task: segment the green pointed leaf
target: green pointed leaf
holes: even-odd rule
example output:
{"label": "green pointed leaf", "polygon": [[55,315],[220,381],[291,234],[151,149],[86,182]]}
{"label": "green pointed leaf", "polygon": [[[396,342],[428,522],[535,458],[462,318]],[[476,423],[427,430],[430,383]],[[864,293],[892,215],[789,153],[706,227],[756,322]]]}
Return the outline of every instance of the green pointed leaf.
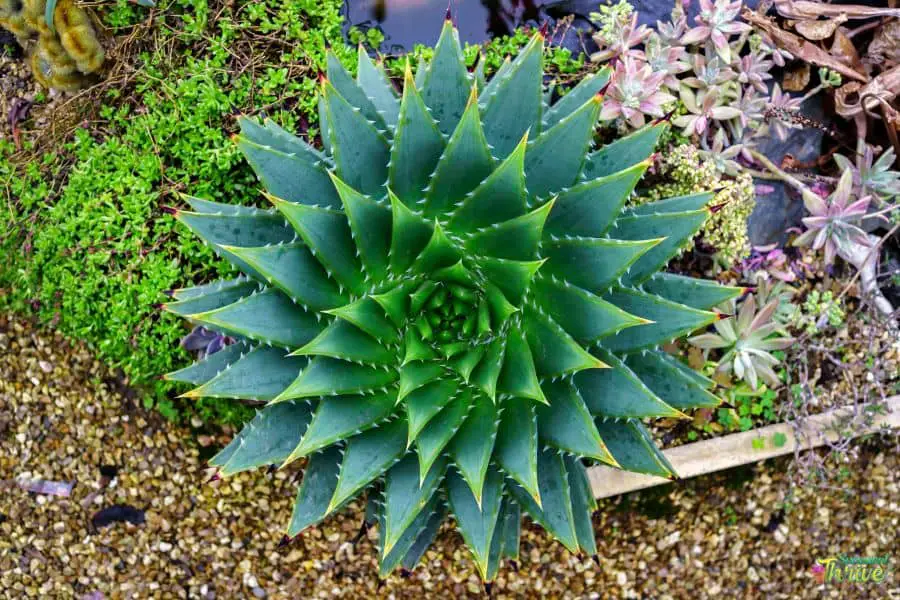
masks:
{"label": "green pointed leaf", "polygon": [[493,170],[493,160],[482,129],[476,90],[473,88],[461,120],[454,131],[438,163],[433,177],[428,186],[425,196],[424,214],[430,218],[443,216],[459,203],[468,193],[475,189]]}
{"label": "green pointed leaf", "polygon": [[246,279],[235,285],[223,286],[206,294],[195,296],[182,300],[165,304],[163,308],[169,312],[183,317],[218,309],[233,303],[259,290],[261,286],[255,281]]}
{"label": "green pointed leaf", "polygon": [[492,539],[495,533],[503,494],[503,477],[497,470],[491,470],[486,479],[482,501],[479,503],[462,476],[455,474],[448,475],[447,489],[451,509],[457,521],[457,527],[472,554],[477,567],[483,579],[487,578],[488,563]]}
{"label": "green pointed leaf", "polygon": [[278,210],[282,212],[287,219],[300,235],[309,249],[327,271],[342,285],[358,293],[363,287],[363,276],[346,215],[342,212],[286,202],[276,199],[271,199]]}
{"label": "green pointed leaf", "polygon": [[602,91],[609,81],[611,74],[611,68],[605,67],[594,73],[590,74],[580,80],[576,86],[558,100],[544,113],[544,129],[550,129],[562,119],[569,116]]}
{"label": "green pointed leaf", "polygon": [[360,490],[395,464],[406,452],[406,437],[407,425],[405,419],[400,418],[370,429],[349,439],[340,471],[337,486],[329,505],[329,512],[355,496]]}
{"label": "green pointed leaf", "polygon": [[430,239],[413,264],[411,268],[414,272],[428,274],[440,268],[452,265],[460,260],[462,255],[455,243],[448,238],[439,223],[435,223],[432,234]]}
{"label": "green pointed leaf", "polygon": [[525,169],[527,133],[513,151],[505,160],[471,191],[467,192],[452,215],[448,227],[454,231],[467,232],[521,216],[526,213]]}
{"label": "green pointed leaf", "polygon": [[544,310],[568,333],[576,339],[591,342],[626,328],[642,324],[644,320],[636,317],[625,312],[618,307],[587,291],[556,279],[539,277],[533,288],[535,302]]}
{"label": "green pointed leaf", "polygon": [[378,340],[387,343],[396,341],[398,337],[397,329],[388,318],[380,304],[370,297],[364,297],[354,302],[325,312],[332,314],[353,324]]}
{"label": "green pointed leaf", "polygon": [[[396,401],[396,391],[365,395],[330,396],[321,399],[304,436],[285,461],[286,464],[372,427],[386,418],[393,412]],[[328,498],[330,500],[334,487]]]}
{"label": "green pointed leaf", "polygon": [[292,154],[314,163],[320,161],[327,164],[329,159],[301,138],[287,131],[270,119],[265,119],[262,125],[254,118],[240,116],[238,122],[242,137],[259,146],[267,146],[286,154]]}
{"label": "green pointed leaf", "polygon": [[374,365],[394,365],[397,359],[394,352],[360,329],[348,322],[341,319],[336,319],[328,326],[314,339],[306,345],[294,352],[295,355],[326,356],[347,361],[354,361]]}
{"label": "green pointed leaf", "polygon": [[[385,578],[398,566],[413,549],[418,539],[423,535],[427,536],[430,529],[438,527],[446,514],[446,508],[440,497],[434,496],[424,510],[420,512],[412,523],[402,535],[391,551],[387,553],[381,547],[379,554],[379,576]],[[383,513],[379,518],[379,530],[383,525]]]}
{"label": "green pointed leaf", "polygon": [[585,154],[592,142],[594,129],[599,113],[601,101],[600,96],[594,96],[585,102],[582,106],[534,139],[529,145],[525,158],[526,183],[529,192],[533,197],[544,198],[576,183],[585,159]]}
{"label": "green pointed leaf", "polygon": [[537,258],[537,252],[542,236],[543,226],[552,207],[554,202],[551,200],[531,212],[519,217],[505,221],[481,230],[467,240],[466,247],[469,251],[480,255],[517,260],[532,260]]}
{"label": "green pointed leaf", "polygon": [[401,537],[430,502],[445,475],[448,462],[446,458],[442,458],[434,463],[424,480],[420,479],[417,457],[413,454],[409,454],[387,471],[385,479],[384,508],[384,529],[380,540],[385,552],[390,553]]}
{"label": "green pointed leaf", "polygon": [[676,474],[663,454],[656,446],[646,428],[639,421],[633,420],[623,422],[597,418],[596,425],[611,452],[623,469],[630,471],[671,478]]}
{"label": "green pointed leaf", "polygon": [[513,560],[518,560],[519,556],[519,546],[521,526],[521,508],[509,495],[505,499],[505,507],[501,515],[503,543],[503,550],[501,556]]}
{"label": "green pointed leaf", "polygon": [[171,294],[174,299],[180,301],[187,300],[206,295],[215,292],[223,291],[233,287],[240,287],[247,283],[250,279],[244,276],[240,276],[234,279],[217,280],[207,284],[186,288],[178,288],[171,291]]}
{"label": "green pointed leaf", "polygon": [[285,222],[283,217],[275,212],[257,210],[251,214],[230,215],[226,214],[204,214],[192,212],[178,211],[174,216],[205,241],[211,244],[215,252],[230,262],[243,272],[261,280],[265,280],[251,266],[236,256],[222,249],[221,245],[249,247],[293,241],[297,233]]}
{"label": "green pointed leaf", "polygon": [[591,516],[596,507],[585,468],[580,460],[570,456],[565,456],[564,459],[568,477],[575,529],[579,547],[589,555],[596,555],[597,549]]}
{"label": "green pointed leaf", "polygon": [[227,306],[207,312],[191,314],[191,320],[214,330],[266,343],[289,348],[301,346],[309,342],[322,330],[323,326],[312,313],[307,312],[276,290],[268,289],[260,293],[254,294]]}
{"label": "green pointed leaf", "polygon": [[267,282],[279,289],[295,301],[313,310],[318,311],[342,305],[347,302],[347,297],[341,293],[337,284],[327,274],[323,267],[306,246],[300,243],[292,243],[250,248],[223,246],[226,250],[243,260],[264,277]]}
{"label": "green pointed leaf", "polygon": [[630,266],[622,278],[623,285],[632,285],[642,282],[657,272],[673,257],[686,246],[707,220],[710,211],[705,209],[686,212],[626,217],[621,217],[615,221],[611,232],[617,239],[632,240],[655,238],[664,238],[661,242],[648,251]]}
{"label": "green pointed leaf", "polygon": [[[326,55],[327,85],[334,88],[345,102],[359,110],[360,115],[365,122],[371,122],[373,126],[382,132],[385,128],[385,122],[372,99],[367,95],[361,85],[356,82],[343,66],[339,59],[329,50]],[[327,93],[325,102],[329,101]],[[333,119],[331,125],[334,126]]]}
{"label": "green pointed leaf", "polygon": [[422,340],[418,332],[412,327],[408,327],[404,335],[404,349],[405,353],[401,366],[414,361],[421,361],[430,360],[436,358],[437,354],[431,347]]}
{"label": "green pointed leaf", "polygon": [[655,394],[618,358],[608,351],[597,349],[596,354],[612,368],[606,369],[596,369],[579,372],[573,380],[588,408],[592,414],[612,418],[679,417],[684,417],[683,413],[667,404]]}
{"label": "green pointed leaf", "polygon": [[658,396],[674,407],[683,410],[702,407],[711,408],[721,404],[721,400],[712,394],[675,366],[663,359],[658,354],[650,352],[626,356],[625,363],[642,381],[649,388]]}
{"label": "green pointed leaf", "polygon": [[503,365],[497,387],[499,392],[547,403],[537,377],[535,365],[529,345],[521,328],[516,324],[509,328]]}
{"label": "green pointed leaf", "polygon": [[684,375],[693,382],[703,388],[708,390],[714,388],[716,384],[713,380],[696,371],[677,358],[661,350],[660,349],[645,351],[654,355],[658,359],[678,369]]}
{"label": "green pointed leaf", "polygon": [[576,553],[579,547],[575,526],[567,472],[562,456],[555,450],[546,448],[538,453],[538,478],[540,493],[543,503],[543,508],[539,507],[523,488],[516,486],[510,486],[510,490],[517,501],[531,517],[571,552]]}
{"label": "green pointed leaf", "polygon": [[543,243],[542,254],[548,259],[541,272],[551,275],[594,293],[601,293],[607,289],[637,260],[656,246],[662,240],[627,241],[593,238],[563,238]]}
{"label": "green pointed leaf", "polygon": [[603,177],[579,183],[559,193],[544,229],[544,239],[551,239],[555,236],[563,237],[570,236],[592,237],[597,238],[604,234],[619,214],[623,205],[648,167],[646,160],[620,172]]}
{"label": "green pointed leaf", "polygon": [[452,360],[448,362],[448,366],[459,374],[465,383],[469,383],[470,378],[472,373],[481,361],[485,353],[485,346],[476,346],[465,351]]}
{"label": "green pointed leaf", "polygon": [[230,345],[185,368],[163,375],[164,380],[199,385],[205,383],[211,379],[250,350],[249,346],[241,342]]}
{"label": "green pointed leaf", "polygon": [[494,456],[505,473],[521,485],[539,506],[541,503],[537,472],[538,434],[534,403],[528,399],[512,397],[502,400],[502,409]]}
{"label": "green pointed leaf", "polygon": [[397,377],[395,372],[387,368],[364,365],[323,356],[319,356],[310,361],[309,365],[296,378],[275,400],[280,401],[296,398],[314,397],[337,394],[348,394],[363,393],[382,388],[396,381]]}
{"label": "green pointed leaf", "polygon": [[404,204],[411,207],[423,199],[426,186],[444,150],[445,141],[414,85],[410,68],[407,63],[404,88],[399,120],[391,150],[389,174],[389,187]]}
{"label": "green pointed leaf", "polygon": [[505,346],[502,338],[496,337],[487,347],[484,357],[472,373],[470,378],[470,382],[477,387],[487,396],[493,401],[496,401],[496,396],[498,384],[498,380],[504,363],[504,359]]}
{"label": "green pointed leaf", "polygon": [[651,321],[652,323],[634,327],[621,331],[616,335],[604,338],[601,343],[603,347],[615,352],[624,352],[644,349],[668,342],[713,322],[717,318],[715,313],[702,311],[669,301],[662,298],[627,288],[617,288],[604,295],[604,299],[614,304],[629,313]]}
{"label": "green pointed leaf", "polygon": [[674,213],[694,211],[700,210],[708,206],[714,197],[714,192],[701,192],[683,196],[674,197],[629,207],[623,212],[623,216],[643,216],[667,213]]}
{"label": "green pointed leaf", "polygon": [[302,484],[299,488],[287,534],[288,537],[294,537],[307,528],[323,520],[328,514],[329,503],[337,484],[341,460],[341,450],[339,446],[332,446],[310,457],[309,462],[303,476]]}
{"label": "green pointed leaf", "polygon": [[468,75],[457,32],[448,19],[444,24],[441,35],[435,48],[433,59],[422,83],[422,97],[439,124],[441,131],[447,135],[454,131],[464,112],[469,88]]}
{"label": "green pointed leaf", "polygon": [[405,273],[410,266],[432,237],[433,233],[431,225],[420,216],[414,213],[396,197],[393,193],[389,191],[392,210],[392,231],[390,257],[391,270],[397,274]]}
{"label": "green pointed leaf", "polygon": [[[542,105],[541,93],[543,76],[542,67],[543,37],[536,33],[502,76],[498,73],[486,89],[486,105],[482,113],[485,135],[495,157],[502,158],[507,156],[530,128],[533,136],[539,133]],[[495,90],[490,88],[494,80],[498,80]]]}
{"label": "green pointed leaf", "polygon": [[403,558],[401,563],[403,567],[408,570],[413,570],[429,547],[433,542],[442,524],[447,512],[445,504],[440,503],[434,512],[432,512],[430,517]]}
{"label": "green pointed leaf", "polygon": [[666,127],[665,123],[657,125],[649,125],[612,143],[602,147],[597,151],[587,155],[581,177],[588,180],[613,174],[646,160],[651,156],[662,133]]}
{"label": "green pointed leaf", "polygon": [[375,107],[378,113],[384,120],[389,130],[395,129],[400,109],[400,104],[394,87],[388,78],[381,64],[375,65],[360,43],[358,50],[357,82],[359,86]]}
{"label": "green pointed leaf", "polygon": [[330,142],[338,176],[353,188],[365,194],[379,197],[383,195],[388,176],[388,165],[390,158],[390,145],[384,135],[368,120],[363,112],[355,110],[355,104],[350,104],[329,82],[325,82],[323,91],[329,126]]}
{"label": "green pointed leaf", "polygon": [[416,438],[416,443],[420,469],[420,475],[423,480],[445,447],[464,421],[472,403],[472,394],[467,392],[459,394],[448,403],[436,416],[432,418]]}
{"label": "green pointed leaf", "polygon": [[[493,324],[499,331],[512,315],[516,313],[519,309],[510,303],[502,291],[496,286],[488,282],[482,285],[489,310],[489,314]],[[479,320],[482,316],[482,308],[479,306]]]}
{"label": "green pointed leaf", "polygon": [[401,400],[415,390],[442,377],[445,373],[444,369],[439,363],[433,362],[427,362],[413,361],[402,366],[400,370],[400,384],[398,400]]}
{"label": "green pointed leaf", "polygon": [[566,381],[558,381],[543,384],[549,403],[536,408],[539,437],[547,444],[573,454],[590,457],[602,462],[616,466],[615,462],[602,440],[594,424],[589,410],[574,385]]}
{"label": "green pointed leaf", "polygon": [[329,124],[329,118],[325,101],[324,95],[320,93],[317,100],[317,112],[319,119],[319,132],[322,145],[325,151],[330,155],[332,153],[331,138],[331,128]]}
{"label": "green pointed leaf", "polygon": [[298,442],[309,424],[311,417],[311,407],[305,402],[290,402],[263,408],[244,428],[233,442],[237,444],[229,454],[227,462],[214,461],[221,467],[222,475],[227,476],[248,470],[279,463],[288,455]]}
{"label": "green pointed leaf", "polygon": [[524,328],[537,371],[541,378],[551,378],[574,373],[585,369],[604,368],[605,364],[593,356],[560,327],[552,318],[530,307],[525,308]]}
{"label": "green pointed leaf", "polygon": [[494,403],[476,399],[470,412],[449,446],[450,455],[460,474],[470,487],[477,503],[481,506],[486,474],[496,438],[498,425],[496,408]]}
{"label": "green pointed leaf", "polygon": [[420,283],[414,279],[409,279],[399,283],[394,287],[383,293],[379,294],[374,294],[369,296],[379,304],[393,323],[398,327],[402,326],[406,322],[409,311],[409,300],[410,294],[417,286]]}
{"label": "green pointed leaf", "polygon": [[641,287],[646,292],[660,296],[668,300],[694,308],[702,310],[708,310],[730,299],[741,295],[746,289],[739,287],[722,286],[714,281],[697,279],[669,273],[656,273],[644,282]]}
{"label": "green pointed leaf", "polygon": [[336,176],[333,176],[334,184],[340,197],[361,262],[366,271],[372,279],[379,280],[383,279],[387,272],[390,248],[390,242],[392,227],[392,214],[389,208],[349,187]]}
{"label": "green pointed leaf", "polygon": [[408,444],[412,443],[429,421],[447,405],[457,392],[458,384],[451,379],[439,379],[410,392],[406,397],[406,411],[409,424],[408,439]]}
{"label": "green pointed leaf", "polygon": [[528,289],[534,276],[544,263],[544,260],[532,261],[519,261],[490,257],[478,257],[476,261],[480,269],[487,279],[499,287],[509,302],[515,305],[520,305],[524,295]]}
{"label": "green pointed leaf", "polygon": [[182,395],[182,397],[193,398],[208,397],[242,399],[262,401],[269,401],[279,395],[297,376],[306,365],[307,359],[300,357],[287,356],[283,349],[268,347],[260,347],[249,352],[220,373],[202,385]]}
{"label": "green pointed leaf", "polygon": [[479,102],[482,111],[486,108],[487,102],[497,91],[500,84],[505,80],[506,76],[510,71],[512,64],[511,56],[506,56],[500,66],[488,82],[483,86],[481,98]]}
{"label": "green pointed leaf", "polygon": [[325,161],[311,153],[305,154],[288,153],[270,146],[254,143],[243,134],[237,138],[237,144],[266,190],[271,195],[291,202],[335,208],[340,207],[340,203],[330,179]]}

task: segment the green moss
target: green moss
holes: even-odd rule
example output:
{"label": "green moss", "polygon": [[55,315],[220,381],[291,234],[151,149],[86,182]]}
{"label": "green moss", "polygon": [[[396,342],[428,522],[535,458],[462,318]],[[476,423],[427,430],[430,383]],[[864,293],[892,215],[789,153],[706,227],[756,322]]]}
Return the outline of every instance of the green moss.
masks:
{"label": "green moss", "polygon": [[[4,216],[0,222],[0,251],[7,260],[0,267],[0,307],[33,314],[69,336],[87,342],[106,363],[123,369],[132,385],[146,391],[145,401],[173,419],[183,414],[186,406],[170,401],[172,386],[158,376],[183,365],[190,359],[177,343],[187,331],[179,321],[155,308],[168,289],[203,282],[228,273],[228,267],[162,210],[165,205],[180,205],[178,191],[222,202],[260,204],[257,180],[230,139],[236,128],[235,114],[264,112],[291,130],[317,136],[316,75],[325,68],[325,46],[330,45],[348,67],[355,67],[355,49],[343,44],[340,0],[246,1],[214,3],[203,0],[165,0],[159,3],[149,49],[135,58],[135,77],[130,88],[110,91],[100,112],[100,121],[78,131],[62,147],[25,166],[10,163],[14,147],[0,140],[0,181]],[[147,10],[122,0],[101,10],[103,22],[120,34],[147,18]],[[225,422],[244,421],[251,412],[238,402],[204,400],[192,405],[203,419]],[[522,33],[490,43],[485,50],[489,65],[500,66],[502,56],[526,44],[528,36]],[[550,50],[550,59],[561,76],[579,71],[584,65],[564,50]],[[473,64],[479,49],[470,45],[465,54]],[[413,60],[431,50],[417,46]]]}

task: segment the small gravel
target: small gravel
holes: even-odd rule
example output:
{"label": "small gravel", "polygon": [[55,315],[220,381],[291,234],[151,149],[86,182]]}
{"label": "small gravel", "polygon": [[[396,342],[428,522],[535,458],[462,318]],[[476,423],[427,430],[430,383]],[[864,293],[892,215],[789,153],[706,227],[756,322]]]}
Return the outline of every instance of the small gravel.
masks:
{"label": "small gravel", "polygon": [[[358,505],[279,548],[295,491],[297,470],[260,471],[210,483],[193,430],[173,425],[137,407],[135,397],[81,346],[68,346],[60,336],[37,331],[18,317],[0,315],[0,598],[220,598],[476,598],[486,594],[458,534],[446,526],[418,570],[378,581],[372,531],[354,546],[352,542],[362,518]],[[873,556],[895,551],[900,515],[900,461],[895,450],[873,445],[848,467],[843,480],[831,489],[798,490],[786,508],[786,462],[780,461],[603,502],[594,519],[600,557],[573,556],[530,524],[524,529],[519,563],[506,565],[491,590],[494,598],[883,598],[900,585],[896,572],[883,588],[817,585],[809,569],[816,558],[846,553]],[[26,492],[13,482],[19,479],[75,482],[69,497]],[[215,435],[203,441],[220,447],[227,436]]]}

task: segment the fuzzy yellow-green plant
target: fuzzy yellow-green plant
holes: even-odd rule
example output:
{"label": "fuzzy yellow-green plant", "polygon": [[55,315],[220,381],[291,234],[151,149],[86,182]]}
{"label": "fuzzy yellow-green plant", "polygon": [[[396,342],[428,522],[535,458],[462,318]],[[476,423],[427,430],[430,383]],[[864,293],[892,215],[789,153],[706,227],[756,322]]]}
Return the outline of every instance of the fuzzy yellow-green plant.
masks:
{"label": "fuzzy yellow-green plant", "polygon": [[72,0],[59,0],[53,9],[53,28],[49,26],[45,17],[47,6],[46,0],[0,0],[0,26],[12,32],[28,54],[30,67],[37,81],[45,87],[66,90],[76,90],[92,82],[104,62],[104,50],[98,39],[89,13]]}
{"label": "fuzzy yellow-green plant", "polygon": [[693,194],[703,190],[712,189],[718,190],[709,204],[718,208],[700,231],[700,237],[717,251],[717,255],[724,263],[730,263],[749,253],[750,245],[747,233],[747,221],[755,205],[755,198],[752,177],[744,172],[732,177],[721,174],[712,161],[703,159],[698,149],[690,145],[682,145],[676,147],[659,160],[658,171],[661,181],[645,194],[634,198],[631,203],[638,205],[664,198]]}

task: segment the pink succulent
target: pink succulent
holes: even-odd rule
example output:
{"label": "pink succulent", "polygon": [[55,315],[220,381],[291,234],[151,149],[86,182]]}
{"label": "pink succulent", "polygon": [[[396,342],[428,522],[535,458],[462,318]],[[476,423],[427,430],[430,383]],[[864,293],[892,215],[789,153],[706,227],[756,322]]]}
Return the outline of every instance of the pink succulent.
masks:
{"label": "pink succulent", "polygon": [[664,84],[670,89],[677,90],[679,85],[678,75],[689,70],[691,65],[687,62],[686,49],[681,46],[669,44],[658,35],[654,34],[648,38],[645,44],[645,50],[646,60],[654,72],[665,72]]}
{"label": "pink succulent", "polygon": [[811,192],[803,194],[804,204],[811,216],[801,219],[808,230],[794,240],[794,246],[810,246],[817,250],[825,247],[825,263],[830,266],[839,253],[848,253],[854,246],[871,247],[872,242],[869,236],[855,224],[866,214],[870,200],[869,196],[852,200],[853,180],[852,170],[845,169],[834,191],[826,198]]}
{"label": "pink succulent", "polygon": [[617,65],[601,109],[600,119],[605,121],[623,117],[631,127],[638,128],[644,125],[646,116],[663,117],[664,113],[663,107],[676,98],[660,89],[666,76],[664,72],[654,72],[648,64],[630,57],[625,57]]}
{"label": "pink succulent", "polygon": [[736,64],[738,71],[738,80],[740,83],[752,86],[761,93],[765,94],[769,91],[764,81],[771,79],[770,71],[773,65],[772,61],[763,59],[759,54],[751,52],[739,59]]}
{"label": "pink succulent", "polygon": [[718,55],[727,63],[731,62],[731,51],[728,36],[743,33],[751,30],[750,25],[735,21],[742,7],[741,0],[730,1],[726,0],[700,0],[700,13],[696,19],[699,25],[689,30],[682,38],[682,43],[686,45],[700,44],[710,40],[715,48]]}
{"label": "pink succulent", "polygon": [[729,120],[740,116],[740,110],[731,106],[720,106],[717,88],[711,88],[699,98],[691,91],[683,86],[680,91],[682,100],[689,113],[675,118],[673,122],[676,126],[681,127],[686,135],[696,134],[702,136],[707,130],[712,120]]}
{"label": "pink succulent", "polygon": [[646,25],[637,25],[638,14],[634,13],[627,24],[619,30],[610,35],[595,35],[594,39],[602,49],[590,56],[593,62],[606,62],[614,58],[622,59],[628,57],[639,59],[644,59],[644,52],[636,47],[643,43],[653,33]]}

